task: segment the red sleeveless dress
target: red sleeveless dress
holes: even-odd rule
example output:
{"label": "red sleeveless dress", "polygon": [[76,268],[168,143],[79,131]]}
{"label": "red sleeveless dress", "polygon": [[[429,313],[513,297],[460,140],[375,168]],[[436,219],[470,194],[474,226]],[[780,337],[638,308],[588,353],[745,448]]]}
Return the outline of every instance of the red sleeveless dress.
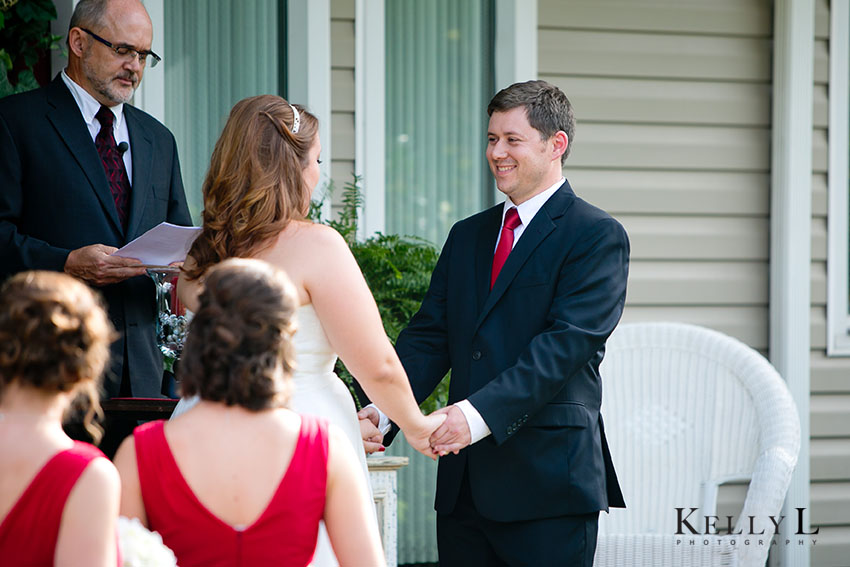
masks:
{"label": "red sleeveless dress", "polygon": [[161,534],[165,545],[172,549],[181,567],[202,567],[271,566],[299,567],[308,565],[312,559],[316,545],[319,522],[323,515],[327,474],[328,440],[327,423],[319,418],[301,415],[301,426],[295,450],[288,468],[265,510],[253,524],[237,529],[219,519],[200,502],[183,477],[171,452],[164,433],[164,421],[151,422],[135,429],[134,436],[142,496],[150,529]]}
{"label": "red sleeveless dress", "polygon": [[56,545],[63,512],[68,496],[79,478],[90,462],[96,458],[105,457],[101,451],[93,446],[82,442],[75,442],[74,447],[60,452],[53,456],[36,475],[0,525],[0,564],[4,567],[43,567],[53,565]]}

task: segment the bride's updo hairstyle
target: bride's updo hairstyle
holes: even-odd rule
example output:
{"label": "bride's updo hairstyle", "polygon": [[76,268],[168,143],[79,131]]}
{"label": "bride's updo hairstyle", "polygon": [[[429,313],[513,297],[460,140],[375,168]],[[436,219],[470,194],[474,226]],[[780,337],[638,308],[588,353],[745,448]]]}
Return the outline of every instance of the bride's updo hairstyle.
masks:
{"label": "bride's updo hairstyle", "polygon": [[295,326],[292,318],[297,305],[297,292],[283,271],[262,260],[231,258],[211,267],[205,276],[203,289],[199,297],[199,307],[191,323],[178,370],[183,396],[198,394],[201,399],[256,411],[285,405],[289,396],[289,380],[293,367],[294,353],[292,342]]}
{"label": "bride's updo hairstyle", "polygon": [[109,346],[116,336],[99,296],[83,283],[63,273],[43,271],[30,271],[17,274],[8,280],[0,290],[0,398],[8,385],[15,383],[22,387],[37,389],[49,394],[75,391],[88,399],[83,425],[96,442],[103,433],[93,421],[95,414],[100,414],[98,385],[109,358]]}
{"label": "bride's updo hairstyle", "polygon": [[303,169],[307,166],[308,154],[318,135],[318,120],[300,105],[292,105],[277,95],[261,95],[240,100],[233,108],[214,149],[203,187],[204,210],[202,216],[202,232],[194,242],[189,254],[196,263],[185,270],[189,279],[197,279],[213,264],[230,257],[251,257],[271,243],[273,237],[280,233],[291,220],[307,218],[312,187],[307,187],[303,179]]}

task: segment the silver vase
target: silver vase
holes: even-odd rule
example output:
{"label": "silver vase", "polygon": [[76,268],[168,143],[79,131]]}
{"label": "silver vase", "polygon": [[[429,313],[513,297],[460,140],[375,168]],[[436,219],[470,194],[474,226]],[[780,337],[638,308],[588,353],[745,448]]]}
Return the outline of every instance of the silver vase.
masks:
{"label": "silver vase", "polygon": [[178,267],[165,267],[161,268],[147,268],[147,273],[155,282],[157,311],[156,318],[156,342],[164,357],[165,370],[173,371],[174,362],[180,358],[188,327],[192,315],[179,300],[177,296],[177,281],[180,271]]}

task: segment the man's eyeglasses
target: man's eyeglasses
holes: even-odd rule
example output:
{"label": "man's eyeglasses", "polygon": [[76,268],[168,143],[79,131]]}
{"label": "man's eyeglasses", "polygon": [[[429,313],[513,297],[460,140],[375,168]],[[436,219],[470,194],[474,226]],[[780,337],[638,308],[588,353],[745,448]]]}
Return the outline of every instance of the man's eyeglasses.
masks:
{"label": "man's eyeglasses", "polygon": [[149,55],[151,58],[150,67],[153,68],[161,61],[161,57],[149,50],[145,51],[140,51],[132,47],[125,45],[115,45],[112,43],[85,28],[78,28],[91,36],[96,40],[114,51],[119,57],[126,57],[129,55],[133,58],[138,57],[141,64],[145,65]]}

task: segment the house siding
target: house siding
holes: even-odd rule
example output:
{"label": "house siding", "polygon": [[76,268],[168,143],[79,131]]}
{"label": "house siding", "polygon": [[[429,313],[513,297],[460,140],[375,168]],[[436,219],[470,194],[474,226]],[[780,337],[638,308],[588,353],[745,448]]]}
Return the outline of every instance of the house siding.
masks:
{"label": "house siding", "polygon": [[[850,357],[829,357],[826,353],[827,332],[826,315],[827,289],[828,156],[829,50],[830,16],[828,0],[816,0],[815,5],[814,81],[812,188],[811,348],[810,449],[811,477],[811,525],[821,528],[811,553],[812,565],[848,565],[850,556]],[[843,214],[840,210],[831,214]]]}
{"label": "house siding", "polygon": [[539,76],[561,87],[574,105],[578,124],[572,152],[564,172],[578,194],[616,216],[628,230],[632,245],[632,263],[624,321],[675,320],[704,325],[728,333],[765,352],[768,342],[768,297],[772,12],[769,2],[729,0],[709,3],[539,0]]}

